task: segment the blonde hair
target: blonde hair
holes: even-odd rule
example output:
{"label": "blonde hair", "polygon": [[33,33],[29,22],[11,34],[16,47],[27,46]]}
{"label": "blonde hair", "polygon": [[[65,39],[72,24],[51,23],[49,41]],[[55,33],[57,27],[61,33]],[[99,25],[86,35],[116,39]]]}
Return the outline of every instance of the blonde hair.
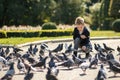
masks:
{"label": "blonde hair", "polygon": [[75,21],[76,26],[77,25],[84,24],[84,19],[81,17],[77,17]]}

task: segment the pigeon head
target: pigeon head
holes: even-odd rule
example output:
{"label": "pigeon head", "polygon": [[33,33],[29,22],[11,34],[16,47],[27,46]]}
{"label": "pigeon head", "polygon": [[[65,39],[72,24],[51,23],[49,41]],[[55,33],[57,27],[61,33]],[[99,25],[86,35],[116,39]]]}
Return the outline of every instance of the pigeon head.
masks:
{"label": "pigeon head", "polygon": [[100,67],[103,68],[103,64],[102,63]]}

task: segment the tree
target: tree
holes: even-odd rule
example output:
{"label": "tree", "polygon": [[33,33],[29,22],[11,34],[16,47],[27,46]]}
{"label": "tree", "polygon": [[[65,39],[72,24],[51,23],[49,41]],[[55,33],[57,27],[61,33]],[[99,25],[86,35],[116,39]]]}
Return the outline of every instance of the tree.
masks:
{"label": "tree", "polygon": [[111,19],[109,15],[110,1],[111,0],[102,0],[101,4],[100,13],[100,25],[101,23],[100,28],[102,30],[110,30],[111,29],[110,25]]}
{"label": "tree", "polygon": [[94,4],[94,5],[90,7],[90,9],[92,16],[92,20],[91,18],[92,22],[91,28],[95,30],[96,30],[100,28],[99,24],[100,26],[99,20],[101,16],[99,16],[101,3],[98,3]]}
{"label": "tree", "polygon": [[55,19],[59,20],[60,23],[67,24],[73,24],[76,17],[81,16],[79,15],[83,15],[84,7],[83,3],[85,2],[83,0],[79,1],[81,0],[61,0],[57,1],[57,3],[58,5],[56,11],[55,12],[55,16],[53,16],[54,18],[53,19],[57,20]]}
{"label": "tree", "polygon": [[119,18],[120,18],[120,0],[116,0],[114,1],[115,0],[110,0],[110,5],[111,3],[110,7],[109,11],[110,9],[110,16],[116,19]]}

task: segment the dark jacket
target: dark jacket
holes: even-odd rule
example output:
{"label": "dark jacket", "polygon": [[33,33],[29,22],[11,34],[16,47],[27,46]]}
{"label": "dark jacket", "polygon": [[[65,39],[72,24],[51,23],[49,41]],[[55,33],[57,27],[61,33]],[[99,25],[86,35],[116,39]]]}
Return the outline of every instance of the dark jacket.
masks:
{"label": "dark jacket", "polygon": [[84,35],[88,38],[82,39],[80,36],[79,31],[76,27],[75,29],[74,27],[73,36],[74,41],[76,38],[80,38],[81,42],[80,43],[81,46],[88,44],[89,44],[90,40],[89,38],[90,34],[90,33],[85,26],[84,29],[81,35]]}

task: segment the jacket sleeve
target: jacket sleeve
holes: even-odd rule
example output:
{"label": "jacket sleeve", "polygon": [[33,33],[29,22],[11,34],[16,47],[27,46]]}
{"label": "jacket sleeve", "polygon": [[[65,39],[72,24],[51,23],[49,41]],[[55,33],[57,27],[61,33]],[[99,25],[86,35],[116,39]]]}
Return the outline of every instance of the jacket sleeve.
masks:
{"label": "jacket sleeve", "polygon": [[74,30],[72,34],[73,35],[73,39],[75,39],[75,27]]}
{"label": "jacket sleeve", "polygon": [[80,35],[78,30],[76,29],[78,28],[74,28],[73,34],[73,38],[75,41],[75,38],[80,38]]}
{"label": "jacket sleeve", "polygon": [[88,39],[90,35],[90,32],[86,29],[83,35],[85,35]]}

